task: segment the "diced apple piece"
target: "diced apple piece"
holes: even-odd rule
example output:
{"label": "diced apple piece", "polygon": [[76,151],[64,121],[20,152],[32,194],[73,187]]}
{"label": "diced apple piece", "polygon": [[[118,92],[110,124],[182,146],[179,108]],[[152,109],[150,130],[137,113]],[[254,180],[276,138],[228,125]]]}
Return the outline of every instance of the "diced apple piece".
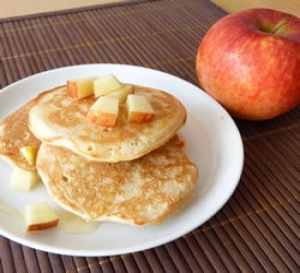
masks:
{"label": "diced apple piece", "polygon": [[37,147],[33,146],[24,146],[20,148],[20,151],[22,155],[23,155],[30,165],[34,165],[36,161],[37,149],[38,151]]}
{"label": "diced apple piece", "polygon": [[96,98],[100,97],[101,96],[112,92],[122,87],[122,85],[115,75],[111,74],[104,76],[95,79],[94,82],[94,93]]}
{"label": "diced apple piece", "polygon": [[117,119],[119,111],[119,99],[117,98],[107,96],[103,96],[99,98],[98,98],[96,102],[91,106],[88,112],[87,117],[91,122],[96,124],[108,127],[114,127],[117,120]]}
{"label": "diced apple piece", "polygon": [[155,117],[155,113],[151,105],[148,100],[145,96],[133,94],[129,94],[127,97],[126,105],[127,109],[127,117],[129,122],[147,122],[152,121]]}
{"label": "diced apple piece", "polygon": [[119,99],[120,104],[125,102],[128,95],[133,93],[134,91],[134,86],[131,84],[123,84],[122,87],[106,95],[107,96],[114,97]]}
{"label": "diced apple piece", "polygon": [[69,96],[76,99],[80,99],[94,94],[93,84],[95,79],[96,78],[79,78],[81,79],[68,80],[67,83],[67,92],[68,96]]}
{"label": "diced apple piece", "polygon": [[24,218],[25,218],[26,230],[29,231],[38,231],[51,228],[57,226],[59,222],[59,218],[55,212],[47,202],[38,202],[40,203],[29,204],[25,207]]}
{"label": "diced apple piece", "polygon": [[30,191],[40,180],[40,178],[38,174],[26,170],[18,167],[15,167],[12,173],[11,178],[10,185],[13,190],[18,191]]}

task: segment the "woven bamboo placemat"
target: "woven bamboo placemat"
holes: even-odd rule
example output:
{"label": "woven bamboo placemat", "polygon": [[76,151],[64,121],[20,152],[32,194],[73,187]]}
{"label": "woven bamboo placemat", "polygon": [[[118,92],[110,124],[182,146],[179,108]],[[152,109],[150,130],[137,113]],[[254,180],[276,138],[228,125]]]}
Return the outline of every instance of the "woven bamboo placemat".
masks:
{"label": "woven bamboo placemat", "polygon": [[[241,133],[245,147],[245,166],[238,188],[225,206],[207,222],[188,234],[163,246],[130,254],[106,257],[74,257],[48,253],[26,247],[0,236],[0,273],[6,272],[146,272],[297,272],[299,268],[299,130],[299,107],[285,115],[269,121],[258,122],[236,121]],[[199,42],[210,26],[226,13],[206,0],[164,0],[160,1],[137,1],[124,4],[102,6],[69,12],[48,14],[41,16],[12,19],[0,22],[0,88],[32,74],[64,66],[89,63],[124,63],[148,67],[173,74],[197,85],[197,79],[195,73],[195,56]]]}

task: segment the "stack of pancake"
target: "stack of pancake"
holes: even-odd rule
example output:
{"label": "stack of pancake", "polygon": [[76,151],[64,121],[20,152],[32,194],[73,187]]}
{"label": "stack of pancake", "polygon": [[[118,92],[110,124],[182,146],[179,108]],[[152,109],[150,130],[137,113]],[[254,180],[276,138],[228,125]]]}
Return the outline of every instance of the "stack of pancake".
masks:
{"label": "stack of pancake", "polygon": [[[168,217],[182,209],[191,199],[196,189],[198,178],[198,170],[196,165],[190,161],[185,152],[185,142],[177,135],[177,131],[186,123],[186,110],[179,100],[167,93],[156,89],[134,86],[134,93],[145,96],[150,102],[155,112],[155,119],[150,122],[133,123],[127,121],[125,105],[120,105],[120,111],[116,125],[112,127],[99,126],[88,121],[86,117],[89,109],[95,101],[95,97],[91,96],[78,100],[68,96],[66,85],[42,93],[5,119],[0,124],[0,155],[15,165],[39,174],[50,196],[58,205],[88,221],[111,221],[135,225],[160,224]],[[28,145],[39,146],[36,162],[36,166],[30,166],[20,154],[20,147]]]}

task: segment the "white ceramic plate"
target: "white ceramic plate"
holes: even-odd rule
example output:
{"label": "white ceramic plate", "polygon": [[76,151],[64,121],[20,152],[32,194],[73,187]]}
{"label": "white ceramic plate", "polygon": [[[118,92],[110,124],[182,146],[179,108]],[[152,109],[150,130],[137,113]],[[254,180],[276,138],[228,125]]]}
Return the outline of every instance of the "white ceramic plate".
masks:
{"label": "white ceramic plate", "polygon": [[[114,255],[143,250],[167,243],[191,231],[207,221],[211,217],[225,204],[234,191],[239,181],[243,166],[244,160],[243,146],[239,132],[231,117],[218,103],[196,86],[174,76],[162,72],[135,66],[112,64],[89,64],[62,68],[40,73],[21,80],[4,88],[0,93],[0,120],[43,91],[66,83],[66,79],[113,73],[122,81],[165,90],[179,98],[186,107],[188,114],[187,125],[179,132],[187,140],[187,152],[189,156],[199,167],[199,185],[196,193],[191,203],[179,213],[169,218],[160,226],[135,227],[111,223],[103,223],[93,233],[85,233],[73,234],[58,228],[33,234],[29,234],[24,231],[23,219],[16,214],[10,213],[0,206],[0,234],[17,242],[30,247],[50,252],[69,255],[92,256],[99,256]],[[0,205],[5,203],[22,213],[25,205],[29,202],[45,200],[51,201],[42,185],[30,193],[13,192],[9,187],[11,167],[1,161],[0,166],[1,180]]]}

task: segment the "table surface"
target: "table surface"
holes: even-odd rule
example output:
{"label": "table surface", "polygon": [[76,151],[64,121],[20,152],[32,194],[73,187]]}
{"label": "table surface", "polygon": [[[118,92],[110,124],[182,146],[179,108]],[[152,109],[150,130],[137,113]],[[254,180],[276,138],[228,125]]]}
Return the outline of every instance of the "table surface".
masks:
{"label": "table surface", "polygon": [[31,15],[41,13],[45,13],[55,11],[68,10],[78,8],[95,6],[96,5],[125,1],[127,0],[83,0],[85,1],[79,0],[63,0],[65,1],[57,0],[50,0],[52,1],[44,0],[25,0],[21,6],[19,0],[9,0],[11,1],[4,0],[0,0],[0,7],[1,5],[0,14],[0,18],[7,18],[19,16]]}
{"label": "table surface", "polygon": [[298,0],[290,0],[286,1],[278,0],[211,0],[212,2],[216,4],[223,9],[230,13],[235,12],[237,12],[245,9],[258,8],[267,8],[274,9],[292,14],[298,17],[300,16],[300,1]]}
{"label": "table surface", "polygon": [[[18,16],[30,15],[40,13],[46,13],[50,11],[55,11],[66,10],[83,7],[91,6],[108,3],[115,2],[128,1],[126,0],[63,0],[65,1],[57,0],[53,0],[49,1],[45,0],[28,0],[23,1],[24,4],[20,5],[20,0],[0,0],[0,18],[6,18]],[[295,15],[299,17],[300,15],[300,0],[291,0],[287,1],[277,0],[206,0],[211,1],[229,13],[251,8],[262,8],[262,7],[275,9],[287,12]]]}
{"label": "table surface", "polygon": [[[106,257],[73,257],[44,252],[26,247],[0,236],[0,272],[156,272],[296,272],[299,267],[299,131],[299,107],[273,120],[258,122],[235,120],[241,133],[245,149],[245,165],[238,187],[224,207],[208,221],[184,236],[164,245],[135,253]],[[195,57],[198,45],[208,28],[226,13],[208,0],[162,0],[160,1],[132,1],[64,12],[25,17],[0,21],[0,89],[31,74],[65,66],[89,63],[123,63],[147,67],[170,73],[198,86],[195,70]]]}

